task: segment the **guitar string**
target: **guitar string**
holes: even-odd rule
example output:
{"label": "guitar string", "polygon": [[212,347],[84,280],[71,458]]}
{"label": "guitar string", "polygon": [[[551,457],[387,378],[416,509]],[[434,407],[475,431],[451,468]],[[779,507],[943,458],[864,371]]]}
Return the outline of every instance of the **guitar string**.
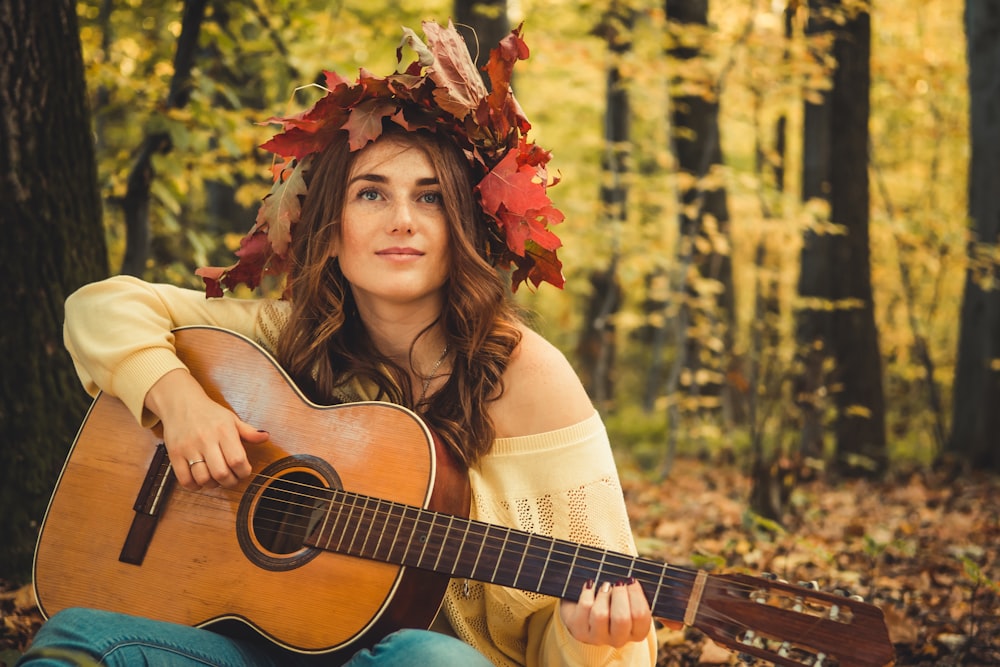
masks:
{"label": "guitar string", "polygon": [[[302,487],[311,491],[322,491],[325,495],[338,494],[345,498],[350,498],[376,501],[375,508],[368,510],[362,509],[360,518],[373,520],[380,514],[386,517],[395,516],[392,512],[384,509],[386,505],[404,511],[411,510],[430,519],[423,521],[413,521],[411,528],[416,531],[424,524],[433,531],[435,518],[452,516],[397,502],[325,487],[321,487],[285,479],[286,484]],[[644,573],[658,580],[660,584],[650,583],[661,587],[667,582],[677,582],[690,583],[688,577],[695,571],[650,560],[591,547],[597,551],[618,556],[631,561],[630,571],[647,567]],[[740,619],[729,614],[724,614],[709,605],[701,605],[696,618],[697,627],[705,629],[713,628],[722,636],[733,636],[735,642],[739,643],[730,626],[734,626],[738,630],[748,629]],[[603,563],[609,565],[611,569],[625,567],[621,564],[607,563],[603,560],[573,558],[566,560],[555,560],[557,564],[576,565],[582,568],[589,564]],[[492,529],[507,531],[512,529],[458,517],[469,524],[470,528],[474,526],[485,530],[482,539],[497,541],[496,537],[491,538],[487,533]],[[760,585],[753,585],[726,580],[726,584],[729,589],[738,592],[749,592],[761,589],[762,585],[772,585],[774,582],[764,582]],[[333,503],[334,499],[311,494],[285,490],[288,495],[329,503]],[[316,510],[315,506],[298,503],[286,503],[287,505],[308,510],[306,514],[289,516],[300,518],[307,518]],[[523,531],[514,531],[522,533],[528,540],[530,535],[559,544],[571,544],[552,537],[528,533]],[[686,573],[685,577],[665,576],[668,569]],[[240,492],[226,489],[223,493],[243,495]],[[812,592],[805,588],[800,595],[807,596]],[[279,528],[275,531],[283,535],[289,533]],[[556,556],[568,556],[563,552],[554,552]],[[283,522],[272,520],[275,524],[282,525]],[[279,476],[270,480],[283,480]],[[356,510],[358,506],[354,505],[349,509]],[[530,548],[530,544],[525,543],[524,548]],[[779,637],[770,641],[782,641]],[[353,514],[349,510],[348,519]]]}
{"label": "guitar string", "polygon": [[[541,545],[535,545],[536,553],[541,549],[551,563],[575,566],[582,570],[593,564],[608,565],[612,573],[617,572],[622,578],[635,574],[645,574],[659,581],[658,587],[667,582],[689,584],[697,569],[674,566],[658,561],[595,547],[584,547],[589,550],[601,554],[601,561],[594,558],[578,558],[578,549],[570,559],[558,559],[571,555],[567,552],[552,551],[554,546],[572,547],[577,544],[569,541],[455,516],[467,525],[466,536],[473,527],[483,531],[480,537],[485,541],[492,541],[499,560],[503,551],[503,544],[495,544],[500,538],[488,534],[491,530],[517,534],[526,540],[522,546],[527,550],[531,550],[530,538],[552,543],[548,549]],[[260,476],[265,479],[284,481],[289,486],[298,486],[311,492],[320,491],[325,495],[340,495],[343,499],[352,498],[356,501],[348,510],[348,518],[372,521],[379,518],[386,519],[398,516],[403,522],[406,511],[413,511],[423,518],[414,519],[409,525],[411,530],[442,528],[437,523],[438,518],[449,518],[454,515],[438,512],[389,500],[343,490],[317,486],[284,478]],[[786,582],[775,582],[769,581],[751,584],[727,579],[726,584],[731,590],[742,592],[760,591],[762,587],[770,587],[773,593],[777,583],[792,586]],[[286,489],[286,494],[334,505],[336,499]],[[290,503],[286,505],[307,510],[304,514],[288,515],[305,520],[317,510],[314,504]],[[818,599],[820,591],[804,588],[794,590],[794,594],[801,599],[809,598]],[[370,524],[365,534],[366,540],[355,554],[377,560],[378,549],[366,556],[363,546],[372,533]],[[824,609],[824,604],[850,606],[847,598],[833,600],[825,599],[813,604]],[[447,544],[444,540],[450,531],[445,529],[442,539],[439,559],[446,551]],[[360,509],[361,517],[353,517],[352,513],[359,510],[357,503],[360,499],[365,501],[365,506]],[[609,555],[629,562],[626,563],[610,563],[605,560]],[[668,570],[679,572],[684,576],[666,576]],[[282,535],[291,535],[289,531],[278,528],[274,531]],[[348,549],[353,548],[357,534],[348,545]],[[375,508],[369,508],[367,504],[370,500],[375,502]],[[793,591],[785,591],[785,599],[792,595]],[[277,525],[284,525],[283,521],[271,520]],[[391,546],[387,558],[395,551]],[[461,551],[460,547],[454,555],[459,556]],[[240,493],[236,491],[225,490],[229,493]],[[404,516],[399,516],[398,511],[403,511]]]}
{"label": "guitar string", "polygon": [[[310,491],[318,491],[328,494],[340,494],[345,498],[376,500],[376,508],[368,511],[361,510],[362,515],[371,515],[371,519],[394,516],[390,510],[394,508],[402,510],[409,508],[425,516],[425,521],[412,523],[415,531],[423,524],[431,528],[437,518],[451,516],[422,508],[346,491],[317,486],[279,477],[258,476],[258,478],[273,481],[279,480],[290,486],[297,486]],[[633,561],[632,566],[644,566],[638,573],[650,576],[664,582],[677,582],[688,584],[695,570],[666,564],[650,559],[646,559],[596,547],[586,547],[592,550],[621,557]],[[460,517],[464,523],[482,528],[486,533],[490,530],[520,532],[525,536],[530,535],[564,546],[575,545],[575,543],[549,536],[536,534]],[[551,562],[564,565],[576,565],[581,569],[599,565],[602,561],[596,558],[584,557],[558,558],[572,555],[564,552],[551,552],[555,558]],[[285,513],[294,518],[306,520],[318,509],[311,503],[284,502],[285,507],[294,507],[303,510],[302,514]],[[334,505],[334,500],[307,493],[282,489],[288,495],[297,496],[309,501],[322,501]],[[281,535],[291,535],[290,531],[280,528],[286,522],[276,519],[270,519],[276,525],[275,532]],[[731,581],[748,593],[760,587]],[[223,493],[243,495],[240,491],[225,489]],[[664,570],[683,573],[681,576],[667,574]],[[483,534],[483,540],[489,540],[489,535]]]}

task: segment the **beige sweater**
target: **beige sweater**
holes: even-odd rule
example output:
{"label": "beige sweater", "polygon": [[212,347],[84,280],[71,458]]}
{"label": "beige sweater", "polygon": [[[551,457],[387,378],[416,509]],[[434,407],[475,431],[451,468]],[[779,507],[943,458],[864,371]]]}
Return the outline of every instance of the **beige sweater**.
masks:
{"label": "beige sweater", "polygon": [[[272,351],[290,310],[286,302],[264,299],[206,299],[202,292],[143,282],[130,277],[117,277],[83,287],[66,300],[65,342],[86,390],[93,395],[102,390],[120,398],[143,425],[152,426],[156,417],[143,408],[146,392],[164,373],[184,366],[173,352],[172,328],[202,323],[242,333]],[[567,428],[531,436],[496,440],[491,450],[470,473],[473,502],[470,518],[631,554],[636,553],[617,474],[604,426],[596,412],[591,418]],[[543,595],[464,580],[452,580],[442,608],[455,634],[478,649],[499,666],[654,666],[657,643],[652,629],[645,642],[632,643],[621,649],[582,644],[570,636],[558,613],[558,600]]]}

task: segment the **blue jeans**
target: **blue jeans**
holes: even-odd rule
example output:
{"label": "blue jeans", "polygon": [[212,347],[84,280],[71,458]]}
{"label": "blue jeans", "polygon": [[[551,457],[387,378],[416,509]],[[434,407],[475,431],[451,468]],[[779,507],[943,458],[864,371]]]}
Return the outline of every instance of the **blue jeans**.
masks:
{"label": "blue jeans", "polygon": [[[68,665],[90,665],[97,661],[100,665],[127,667],[308,667],[327,663],[329,657],[297,654],[263,641],[239,639],[207,630],[99,610],[72,608],[57,613],[42,626],[29,649],[14,667],[64,667]],[[370,650],[361,650],[349,659],[344,667],[399,667],[436,666],[485,667],[492,665],[484,656],[469,645],[453,637],[427,630],[402,630],[386,636]]]}

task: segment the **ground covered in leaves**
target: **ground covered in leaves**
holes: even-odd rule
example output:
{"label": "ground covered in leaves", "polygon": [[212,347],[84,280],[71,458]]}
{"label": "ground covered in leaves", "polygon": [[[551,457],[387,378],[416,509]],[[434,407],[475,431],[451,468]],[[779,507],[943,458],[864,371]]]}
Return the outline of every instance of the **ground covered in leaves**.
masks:
{"label": "ground covered in leaves", "polygon": [[[896,473],[886,482],[844,481],[832,484],[815,477],[809,481],[800,478],[792,484],[781,524],[757,520],[746,511],[751,481],[736,467],[686,460],[678,462],[667,479],[654,485],[643,475],[623,469],[623,482],[641,553],[676,564],[755,574],[768,571],[792,582],[816,580],[821,590],[847,589],[882,608],[899,665],[941,666],[958,665],[1000,665],[1000,478],[949,471]],[[729,652],[721,651],[696,630],[662,631],[659,666],[736,663]]]}
{"label": "ground covered in leaves", "polygon": [[[751,481],[735,466],[681,459],[667,479],[657,482],[623,464],[623,482],[641,554],[681,566],[705,568],[715,572],[773,573],[790,581],[816,581],[822,590],[847,589],[883,609],[899,665],[939,666],[960,665],[979,666],[1000,665],[1000,478],[952,471],[897,473],[884,482],[799,480],[787,486],[787,512],[780,523],[755,519],[745,507]],[[29,587],[15,588],[0,581],[0,666],[12,664],[41,622]],[[659,667],[736,663],[736,657],[691,628],[681,631],[662,629]]]}

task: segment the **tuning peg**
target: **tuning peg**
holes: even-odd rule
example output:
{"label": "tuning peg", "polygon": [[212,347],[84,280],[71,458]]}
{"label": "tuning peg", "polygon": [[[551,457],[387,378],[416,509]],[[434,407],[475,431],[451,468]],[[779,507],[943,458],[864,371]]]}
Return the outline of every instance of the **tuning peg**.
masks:
{"label": "tuning peg", "polygon": [[738,661],[744,664],[751,665],[757,663],[757,658],[751,655],[744,652],[740,652],[737,656]]}
{"label": "tuning peg", "polygon": [[858,595],[850,595],[849,598],[850,599],[854,601],[860,602],[864,602],[864,598],[862,596]]}
{"label": "tuning peg", "polygon": [[798,585],[804,588],[811,590],[818,590],[819,587],[817,581],[798,581]]}
{"label": "tuning peg", "polygon": [[833,593],[840,596],[845,597],[849,597],[850,593],[848,589],[838,587],[834,589]]}
{"label": "tuning peg", "polygon": [[771,572],[764,572],[759,576],[762,578],[771,581],[777,581],[778,577],[775,573]]}

